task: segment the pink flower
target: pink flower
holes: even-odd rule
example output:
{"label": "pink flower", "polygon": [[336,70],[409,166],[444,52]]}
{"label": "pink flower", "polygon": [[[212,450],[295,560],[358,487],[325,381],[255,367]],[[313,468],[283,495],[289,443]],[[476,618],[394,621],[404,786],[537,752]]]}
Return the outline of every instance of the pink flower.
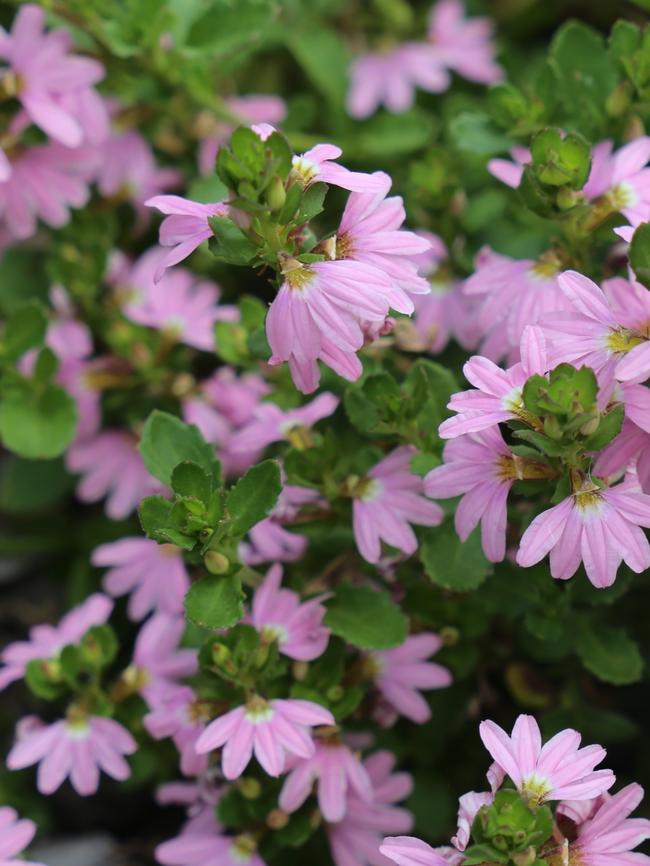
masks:
{"label": "pink flower", "polygon": [[0,670],[0,689],[23,677],[27,665],[30,661],[55,659],[62,648],[67,645],[77,643],[91,627],[106,623],[112,611],[113,603],[108,597],[99,593],[95,593],[87,598],[83,603],[71,609],[55,626],[44,624],[34,626],[30,629],[28,641],[20,641],[12,643],[5,647],[0,656],[3,666]]}
{"label": "pink flower", "polygon": [[208,755],[196,753],[196,742],[204,730],[209,717],[207,713],[208,707],[198,700],[192,689],[188,687],[181,687],[168,693],[162,692],[155,694],[148,713],[143,718],[144,727],[151,736],[158,740],[171,736],[180,756],[180,768],[184,775],[193,776],[205,772],[208,766]]}
{"label": "pink flower", "polygon": [[528,326],[524,329],[520,349],[522,360],[505,371],[498,367],[490,360],[481,356],[473,356],[463,367],[464,376],[475,388],[470,390],[457,393],[451,396],[448,408],[457,412],[456,416],[448,419],[441,424],[438,431],[441,438],[447,439],[487,429],[505,421],[525,417],[522,394],[524,383],[534,374],[544,375],[549,368],[544,337],[540,329],[535,326]]}
{"label": "pink flower", "polygon": [[178,679],[195,674],[198,670],[197,651],[193,649],[177,649],[185,628],[185,618],[179,615],[173,616],[163,613],[156,613],[142,625],[136,639],[131,667],[125,673],[124,677],[129,682],[133,682],[146,702],[154,706],[161,696],[169,696],[183,687],[178,684]]}
{"label": "pink flower", "polygon": [[333,258],[337,260],[352,260],[376,267],[391,278],[397,287],[408,293],[419,294],[428,294],[430,290],[427,280],[418,274],[418,258],[427,253],[430,247],[428,238],[402,228],[406,216],[401,196],[386,197],[391,185],[391,178],[383,172],[375,172],[371,177],[384,182],[383,190],[375,193],[355,192],[350,194],[336,235],[331,242]]}
{"label": "pink flower", "polygon": [[174,195],[157,195],[145,201],[146,206],[156,208],[166,216],[160,227],[159,242],[162,246],[173,248],[162,258],[153,278],[157,283],[162,277],[166,268],[173,266],[186,258],[203,242],[214,235],[207,220],[213,216],[225,216],[228,212],[228,206],[222,202],[204,204]]}
{"label": "pink flower", "polygon": [[292,176],[296,179],[306,188],[316,182],[322,182],[343,188],[350,191],[370,193],[380,193],[384,190],[385,184],[383,178],[374,175],[352,171],[334,162],[342,155],[342,150],[337,146],[330,144],[318,144],[301,155],[294,155],[293,160]]}
{"label": "pink flower", "polygon": [[570,311],[572,307],[560,287],[557,276],[557,264],[552,261],[515,260],[498,254],[485,247],[477,255],[475,261],[476,272],[463,283],[463,292],[480,303],[475,320],[477,329],[482,338],[480,353],[496,362],[505,357],[510,365],[520,359],[520,345],[525,327],[536,324],[546,315],[560,311]]}
{"label": "pink flower", "polygon": [[518,188],[521,182],[525,166],[531,163],[532,159],[531,153],[529,149],[521,146],[515,146],[509,151],[513,161],[498,158],[494,158],[488,161],[487,166],[488,171],[496,178],[512,188]]}
{"label": "pink flower", "polygon": [[154,279],[166,254],[159,248],[154,248],[144,253],[134,265],[129,278],[129,287],[135,291],[123,308],[124,315],[133,322],[160,330],[169,339],[174,339],[204,351],[212,351],[215,345],[214,326],[217,321],[236,321],[240,318],[237,308],[229,305],[218,306],[220,291],[217,285],[207,280],[198,280],[188,269],[180,268],[164,272],[160,278]]}
{"label": "pink flower", "polygon": [[259,375],[250,372],[239,376],[232,368],[222,367],[214,375],[200,383],[197,391],[183,400],[182,407],[183,416],[186,421],[197,426],[206,440],[217,445],[217,455],[227,475],[240,475],[257,462],[263,450],[258,444],[253,444],[248,452],[237,450],[238,434],[240,429],[253,420],[255,411],[262,397],[268,393],[269,387]]}
{"label": "pink flower", "polygon": [[353,527],[356,544],[361,555],[369,562],[376,563],[381,558],[381,540],[409,556],[417,550],[417,539],[409,523],[436,527],[442,520],[443,512],[439,505],[425,500],[423,480],[410,471],[410,461],[417,452],[413,447],[405,446],[396,449],[374,466],[358,484],[353,494]]}
{"label": "pink flower", "polygon": [[596,588],[610,587],[615,580],[618,567],[623,559],[635,573],[641,573],[650,567],[650,545],[640,526],[650,527],[650,497],[640,491],[634,482],[628,480],[611,488],[600,488],[593,482],[585,480],[582,487],[561,502],[536,517],[523,534],[517,556],[517,564],[528,567],[538,562],[550,551],[551,576],[560,579],[567,579],[573,576],[582,561],[589,579]]}
{"label": "pink flower", "polygon": [[558,277],[559,284],[572,306],[572,313],[545,317],[543,324],[549,344],[549,354],[554,366],[558,363],[565,362],[588,365],[596,372],[613,373],[619,381],[644,381],[650,374],[650,340],[647,335],[650,324],[650,294],[639,282],[617,278],[605,281],[602,291],[591,279],[575,271],[566,271]]}
{"label": "pink flower", "polygon": [[162,486],[147,471],[138,450],[136,438],[124,431],[106,430],[89,439],[73,443],[67,452],[66,461],[69,470],[83,475],[77,489],[77,495],[83,502],[95,502],[107,496],[105,510],[107,515],[114,520],[124,519],[135,510],[144,496],[160,492]]}
{"label": "pink flower", "polygon": [[77,360],[85,359],[92,355],[93,349],[92,333],[89,327],[85,324],[76,320],[74,310],[67,292],[63,286],[55,285],[50,288],[49,296],[55,314],[48,326],[46,336],[46,343],[53,350],[60,360],[72,359]]}
{"label": "pink flower", "polygon": [[136,751],[136,743],[130,733],[120,724],[112,719],[94,716],[62,720],[47,725],[32,717],[23,720],[23,731],[18,727],[18,738],[7,757],[7,767],[11,770],[18,770],[38,763],[37,784],[38,790],[45,795],[53,794],[68,776],[72,786],[79,795],[86,796],[96,793],[99,783],[100,770],[116,780],[122,781],[130,776],[130,768],[122,755],[129,755]]}
{"label": "pink flower", "polygon": [[347,111],[353,118],[364,119],[370,116],[383,104],[387,110],[395,114],[400,114],[411,108],[414,102],[416,87],[435,93],[446,90],[450,82],[450,76],[439,59],[435,50],[425,43],[409,42],[387,52],[368,53],[355,59],[349,67],[350,85],[346,103]]}
{"label": "pink flower", "polygon": [[316,262],[307,266],[289,258],[283,265],[284,281],[267,314],[266,331],[272,354],[269,363],[275,366],[287,361],[296,387],[305,393],[315,390],[319,380],[317,363],[319,359],[341,376],[353,381],[361,375],[362,367],[355,353],[365,344],[361,322],[384,322],[391,308],[410,314],[413,310],[413,302],[403,290],[396,286],[390,276],[372,265],[350,260]]}
{"label": "pink flower", "polygon": [[241,543],[239,549],[240,558],[248,565],[258,565],[265,562],[291,562],[300,559],[306,550],[308,542],[305,537],[289,531],[283,527],[296,520],[303,506],[321,506],[323,502],[318,492],[309,488],[285,484],[270,516],[253,527],[248,534],[249,541]]}
{"label": "pink flower", "polygon": [[599,453],[593,467],[594,473],[599,477],[615,476],[634,463],[641,488],[645,493],[650,493],[650,434],[626,417],[620,432],[608,446]]}
{"label": "pink flower", "polygon": [[389,751],[377,751],[363,761],[363,767],[372,785],[372,799],[368,801],[357,796],[353,790],[349,792],[345,815],[342,820],[326,827],[333,860],[337,866],[389,866],[390,862],[379,850],[384,833],[401,833],[410,831],[413,823],[412,815],[405,809],[394,805],[410,795],[412,788],[412,779],[408,773],[393,773],[395,758]]}
{"label": "pink flower", "polygon": [[176,169],[158,167],[152,149],[144,137],[135,128],[124,131],[115,131],[100,147],[101,158],[98,162],[97,185],[101,195],[108,198],[126,196],[138,210],[140,220],[144,220],[146,213],[143,209],[146,201],[168,189],[178,186],[183,177]]}
{"label": "pink flower", "polygon": [[592,148],[592,164],[588,180],[582,191],[589,202],[606,195],[613,207],[624,215],[634,227],[650,219],[650,169],[646,168],[650,155],[650,137],[643,136],[631,141],[613,154],[613,142],[609,140],[602,141]]}
{"label": "pink flower", "polygon": [[406,836],[385,837],[379,849],[383,855],[398,866],[449,866],[448,860],[440,853],[424,842],[414,837]]}
{"label": "pink flower", "polygon": [[456,834],[451,841],[455,848],[461,851],[465,850],[469,842],[471,833],[471,829],[474,819],[481,808],[486,805],[491,805],[494,799],[494,794],[490,792],[477,792],[471,791],[459,797],[459,807],[457,821],[458,826]]}
{"label": "pink flower", "polygon": [[122,539],[101,545],[94,550],[91,556],[91,563],[96,566],[109,568],[104,578],[103,585],[107,593],[114,596],[130,594],[128,612],[131,619],[139,621],[152,611],[174,615],[182,613],[183,598],[189,587],[190,582],[181,549],[172,544],[160,545],[150,539],[135,537]]}
{"label": "pink flower", "polygon": [[383,698],[392,708],[395,714],[401,715],[418,724],[426,722],[431,716],[431,711],[426,701],[420,693],[420,689],[438,689],[448,687],[452,682],[452,676],[447,668],[427,660],[442,647],[442,640],[436,633],[423,633],[407,637],[402,646],[369,654],[372,666],[376,669],[374,681]]}
{"label": "pink flower", "polygon": [[0,811],[0,865],[5,866],[43,866],[32,861],[26,862],[19,854],[30,844],[36,832],[36,825],[32,821],[25,819],[19,819],[18,815],[14,809],[8,806],[1,806]]}
{"label": "pink flower", "polygon": [[[247,125],[265,123],[276,125],[280,124],[285,118],[287,109],[284,100],[277,96],[262,94],[251,94],[226,100],[227,108],[240,118],[242,125]],[[199,151],[199,170],[202,175],[208,175],[214,170],[215,160],[220,147],[229,137],[233,130],[233,125],[215,121],[214,127],[208,136],[201,141]]]}
{"label": "pink flower", "polygon": [[576,838],[570,842],[565,841],[564,846],[557,851],[558,855],[564,855],[570,863],[580,863],[586,866],[645,866],[650,863],[650,857],[632,850],[650,837],[650,821],[646,819],[628,817],[642,801],[644,793],[643,788],[637,784],[630,784],[613,796],[605,795],[593,802],[591,812],[578,825]]}
{"label": "pink flower", "polygon": [[326,611],[321,602],[322,596],[302,603],[299,594],[288,589],[281,588],[282,568],[278,563],[269,569],[263,582],[255,591],[250,615],[246,621],[251,623],[261,635],[264,641],[277,641],[279,652],[291,658],[303,661],[311,661],[321,656],[327,647],[330,632],[322,623]]}
{"label": "pink flower", "polygon": [[314,756],[296,762],[286,778],[279,797],[279,807],[290,814],[300,808],[310,794],[314,783],[317,783],[317,792],[319,809],[324,819],[329,822],[340,822],[345,816],[348,796],[353,793],[359,798],[368,803],[373,799],[372,783],[361,761],[346,745],[334,742],[317,741]]}
{"label": "pink flower", "polygon": [[28,4],[18,9],[10,34],[0,28],[0,57],[7,62],[16,78],[16,94],[30,120],[52,138],[68,147],[78,147],[86,138],[96,143],[106,135],[108,128],[107,113],[100,97],[91,87],[104,77],[104,68],[96,60],[78,56],[68,56],[70,38],[66,31],[60,30],[44,33],[44,12],[36,5]]}
{"label": "pink flower", "polygon": [[252,835],[244,834],[237,836],[224,835],[212,817],[208,816],[201,824],[158,846],[155,851],[156,860],[164,866],[267,866],[257,852],[257,845]]}
{"label": "pink flower", "polygon": [[576,730],[566,729],[558,733],[543,746],[538,725],[532,716],[520,715],[516,721],[511,736],[491,720],[481,722],[479,732],[484,745],[495,761],[487,776],[494,790],[500,786],[505,775],[509,776],[519,792],[533,805],[561,799],[588,800],[600,795],[614,784],[615,776],[610,770],[593,770],[606,757],[606,751],[598,745],[579,748],[581,736]]}
{"label": "pink flower", "polygon": [[244,705],[230,711],[211,722],[197,741],[196,748],[198,753],[206,753],[223,746],[222,769],[226,779],[233,780],[240,776],[250,761],[253,753],[266,773],[272,776],[278,776],[284,771],[287,752],[302,758],[310,758],[315,753],[315,746],[310,734],[310,727],[316,725],[334,725],[334,719],[330,712],[321,706],[310,701],[291,699],[286,700],[276,699],[269,701],[255,694]]}
{"label": "pink flower", "polygon": [[436,51],[438,61],[465,78],[483,84],[493,84],[503,79],[503,70],[494,60],[495,48],[492,40],[493,24],[488,18],[481,17],[465,19],[463,4],[458,0],[440,0],[433,7],[430,15],[428,37]]}
{"label": "pink flower", "polygon": [[54,143],[27,148],[18,152],[11,162],[11,175],[0,182],[0,218],[11,236],[18,240],[27,239],[36,233],[38,218],[55,229],[67,224],[70,218],[69,208],[82,208],[89,200],[89,188],[90,168],[87,149],[69,149]]}
{"label": "pink flower", "polygon": [[434,499],[463,496],[455,511],[455,528],[461,540],[465,541],[480,521],[483,551],[491,562],[500,562],[505,556],[507,513],[507,497],[514,482],[523,476],[524,461],[514,455],[504,441],[497,426],[470,433],[447,442],[443,452],[444,464],[430,471],[424,479],[424,490],[427,496]]}
{"label": "pink flower", "polygon": [[305,437],[309,437],[310,428],[319,421],[335,413],[340,400],[328,391],[321,394],[309,403],[297,408],[284,410],[272,402],[261,403],[255,408],[253,416],[249,422],[239,429],[231,447],[235,452],[246,451],[250,452],[256,448],[262,449],[274,442],[283,440],[300,444]]}

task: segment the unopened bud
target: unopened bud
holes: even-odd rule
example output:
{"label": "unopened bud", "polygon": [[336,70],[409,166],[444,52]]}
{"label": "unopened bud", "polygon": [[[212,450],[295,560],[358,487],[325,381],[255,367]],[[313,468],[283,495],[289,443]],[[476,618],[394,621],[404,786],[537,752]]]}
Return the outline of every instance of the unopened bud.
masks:
{"label": "unopened bud", "polygon": [[230,649],[225,644],[218,642],[214,642],[211,648],[211,653],[213,661],[218,665],[222,666],[230,660],[231,654]]}
{"label": "unopened bud", "polygon": [[597,409],[595,407],[593,416],[579,428],[582,435],[589,436],[596,432],[600,424],[600,415]]}
{"label": "unopened bud", "polygon": [[309,664],[304,661],[297,661],[293,663],[292,668],[293,677],[298,681],[301,681],[305,679],[309,671]]}
{"label": "unopened bud", "polygon": [[261,784],[257,779],[249,777],[239,778],[237,782],[237,788],[244,798],[248,800],[254,800],[258,798],[263,790]]}
{"label": "unopened bud", "polygon": [[581,197],[580,193],[570,189],[569,187],[561,187],[558,191],[556,198],[557,205],[560,210],[565,211],[572,209],[577,204]]}
{"label": "unopened bud", "polygon": [[444,646],[454,646],[458,643],[460,636],[459,630],[455,627],[451,626],[444,626],[439,633],[439,634]]}
{"label": "unopened bud", "polygon": [[266,818],[266,823],[268,827],[274,830],[278,830],[283,828],[289,823],[289,815],[278,807],[270,811]]}
{"label": "unopened bud", "polygon": [[336,702],[341,700],[344,694],[344,689],[339,685],[331,687],[326,693],[327,701]]}
{"label": "unopened bud", "polygon": [[226,573],[230,567],[230,563],[227,557],[218,551],[214,550],[209,550],[204,557],[204,565],[209,572],[214,575],[222,575]]}
{"label": "unopened bud", "polygon": [[537,859],[537,854],[536,850],[533,846],[529,846],[525,851],[517,853],[511,855],[511,857],[516,866],[531,866]]}
{"label": "unopened bud", "polygon": [[286,191],[283,182],[279,176],[274,176],[266,191],[266,200],[269,207],[272,212],[278,211],[283,207],[286,200]]}

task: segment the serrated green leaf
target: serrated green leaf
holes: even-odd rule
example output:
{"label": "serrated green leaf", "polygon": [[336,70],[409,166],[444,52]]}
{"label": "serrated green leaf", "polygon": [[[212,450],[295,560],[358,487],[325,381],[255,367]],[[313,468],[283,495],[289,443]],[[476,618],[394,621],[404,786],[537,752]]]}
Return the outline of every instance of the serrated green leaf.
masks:
{"label": "serrated green leaf", "polygon": [[324,622],[332,633],[363,649],[376,650],[387,649],[402,644],[407,634],[408,620],[386,593],[374,590],[369,587],[344,584],[337,588],[334,597],[327,602],[327,611]]}
{"label": "serrated green leaf", "polygon": [[144,426],[139,446],[144,464],[151,474],[166,485],[170,487],[173,471],[182,461],[193,461],[211,475],[215,462],[213,445],[206,443],[197,427],[186,424],[177,417],[155,409],[149,416]]}
{"label": "serrated green leaf", "polygon": [[185,597],[185,611],[189,620],[199,626],[212,629],[225,628],[230,628],[242,618],[244,613],[243,604],[244,597],[241,586],[239,575],[225,576],[215,576],[209,575],[201,578],[193,584]]}
{"label": "serrated green leaf", "polygon": [[427,575],[435,584],[457,592],[466,592],[478,588],[488,575],[491,567],[482,550],[479,529],[474,530],[465,542],[461,542],[456,533],[451,521],[440,526],[427,529],[425,537],[420,549],[420,558]]}

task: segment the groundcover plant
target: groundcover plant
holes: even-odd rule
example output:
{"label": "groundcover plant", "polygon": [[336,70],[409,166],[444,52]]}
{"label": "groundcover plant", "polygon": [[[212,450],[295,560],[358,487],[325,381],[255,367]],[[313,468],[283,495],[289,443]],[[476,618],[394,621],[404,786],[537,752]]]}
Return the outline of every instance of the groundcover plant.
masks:
{"label": "groundcover plant", "polygon": [[2,569],[0,864],[171,866],[649,866],[650,820],[641,785],[649,769],[647,679],[650,543],[650,118],[650,3],[504,0],[155,0],[45,0],[0,4],[0,545]]}

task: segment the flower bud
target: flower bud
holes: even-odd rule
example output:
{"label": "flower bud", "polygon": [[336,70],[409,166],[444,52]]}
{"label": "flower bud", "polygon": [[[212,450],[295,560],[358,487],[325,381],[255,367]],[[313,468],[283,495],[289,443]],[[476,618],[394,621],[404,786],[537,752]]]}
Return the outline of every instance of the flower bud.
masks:
{"label": "flower bud", "polygon": [[218,551],[214,550],[209,550],[204,557],[204,565],[209,572],[214,575],[222,575],[226,573],[230,567],[230,563],[227,557]]}
{"label": "flower bud", "polygon": [[266,201],[272,213],[280,210],[283,207],[286,200],[286,191],[283,182],[279,176],[274,176],[266,191]]}
{"label": "flower bud", "polygon": [[239,791],[246,800],[254,800],[258,798],[263,790],[261,784],[257,779],[249,777],[243,777],[238,780],[236,784]]}
{"label": "flower bud", "polygon": [[516,866],[531,866],[537,860],[537,854],[536,850],[533,846],[529,846],[525,851],[512,854],[511,857]]}
{"label": "flower bud", "polygon": [[266,818],[266,822],[267,826],[274,830],[278,830],[283,828],[289,823],[289,815],[278,807],[269,812]]}

